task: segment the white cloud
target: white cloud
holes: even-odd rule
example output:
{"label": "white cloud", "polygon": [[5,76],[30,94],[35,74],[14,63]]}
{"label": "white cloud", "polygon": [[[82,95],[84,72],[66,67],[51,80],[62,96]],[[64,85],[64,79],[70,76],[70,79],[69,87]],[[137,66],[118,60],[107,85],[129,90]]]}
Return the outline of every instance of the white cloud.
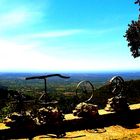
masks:
{"label": "white cloud", "polygon": [[43,61],[42,57],[39,53],[39,52],[36,51],[35,48],[34,44],[27,44],[29,45],[23,44],[18,44],[15,42],[10,41],[0,40],[1,51],[0,52],[0,61],[1,69],[27,69],[31,67],[32,67],[32,65],[38,64],[38,61],[41,60]]}
{"label": "white cloud", "polygon": [[[32,8],[29,6],[24,6],[20,5],[16,7],[14,7],[11,9],[7,9],[7,11],[2,11],[0,14],[0,29],[1,31],[5,31],[5,30],[19,27],[23,32],[26,24],[27,25],[31,27],[29,29],[32,27],[30,26],[32,23],[36,23],[40,21],[42,18],[44,14],[40,9],[36,9],[35,7],[37,7],[33,5]],[[16,33],[16,30],[15,31]]]}
{"label": "white cloud", "polygon": [[2,28],[6,27],[5,28],[17,27],[15,26],[20,25],[21,27],[22,24],[27,22],[29,18],[29,13],[28,12],[24,10],[18,10],[20,9],[16,10],[18,9],[11,11],[10,11],[6,13],[2,14],[1,13],[0,20],[0,27]]}
{"label": "white cloud", "polygon": [[46,38],[61,37],[69,36],[73,35],[83,32],[83,30],[77,29],[70,29],[68,30],[62,30],[47,32],[39,33],[28,35],[30,38]]}
{"label": "white cloud", "polygon": [[2,20],[3,24],[18,24],[26,21],[27,15],[28,14],[24,11],[15,10],[15,11],[10,12],[5,14],[5,16],[4,14],[2,18],[1,16],[1,22]]}
{"label": "white cloud", "polygon": [[115,31],[115,33],[120,31],[125,27],[121,26],[114,26],[116,27],[102,28],[103,27],[95,29],[94,28],[90,30],[85,30],[85,34],[86,32],[88,34],[96,37],[97,36],[108,35],[106,34],[114,33]]}
{"label": "white cloud", "polygon": [[85,70],[96,70],[94,71],[101,70],[112,70],[121,69],[119,70],[125,69],[129,69],[130,71],[130,68],[135,69],[139,69],[140,59],[132,59],[130,55],[126,58],[125,58],[120,61],[120,59],[113,58],[112,56],[106,58],[105,56],[103,57],[98,57],[98,58],[93,56],[91,60],[87,57],[77,57],[77,58],[72,54],[68,56],[65,57],[60,55],[58,56],[49,55],[50,53],[46,51],[46,53],[45,53],[38,51],[38,45],[34,44],[27,44],[14,42],[10,41],[0,40],[1,51],[0,52],[0,61],[1,71],[7,70],[12,71],[58,71],[62,71],[67,70],[65,71],[78,70],[78,71]]}
{"label": "white cloud", "polygon": [[60,30],[50,31],[40,32],[27,34],[19,36],[19,38],[34,39],[49,38],[54,38],[63,37],[75,35],[81,34],[87,36],[96,36],[94,37],[101,36],[107,34],[111,32],[113,32],[117,31],[121,29],[121,27],[114,27],[116,28],[101,29],[103,30],[99,29],[93,29],[89,30],[85,29],[72,29]]}
{"label": "white cloud", "polygon": [[95,35],[95,36],[99,35],[97,36],[101,35],[116,31],[120,30],[122,28],[120,27],[114,27],[116,28],[101,29],[93,29],[89,30],[85,29],[69,29],[63,30],[49,31],[38,33],[27,35],[29,38],[48,38],[59,37],[72,36],[70,35],[80,34],[82,33],[86,35]]}

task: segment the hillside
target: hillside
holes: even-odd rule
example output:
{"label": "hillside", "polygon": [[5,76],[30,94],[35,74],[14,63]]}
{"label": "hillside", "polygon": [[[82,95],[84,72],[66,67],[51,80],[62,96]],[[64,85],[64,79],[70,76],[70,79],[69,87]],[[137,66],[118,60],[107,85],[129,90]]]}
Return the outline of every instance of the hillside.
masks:
{"label": "hillside", "polygon": [[[59,85],[59,87],[55,89],[53,89],[53,83],[51,87],[51,88],[47,89],[51,91],[48,91],[49,99],[50,100],[58,100],[60,109],[62,109],[64,113],[68,113],[72,111],[77,103],[81,102],[79,98],[78,100],[75,95],[75,86],[77,86],[73,83],[69,84],[71,85],[66,86],[66,90],[64,87],[64,86]],[[1,86],[0,87],[0,100],[1,100],[0,104],[1,104],[0,108],[3,109],[4,106],[9,102],[8,95],[9,94],[18,94],[19,91],[19,94],[21,90],[23,90],[23,94],[25,95],[27,100],[36,99],[39,97],[40,93],[43,93],[44,89],[36,84],[34,86],[32,82],[31,85],[31,86],[22,85],[22,87],[20,85],[16,85],[20,87],[20,91],[14,87],[12,90],[11,86],[12,88],[12,84],[10,86],[10,90],[9,87]],[[127,97],[127,100],[129,104],[133,104],[138,103],[140,102],[140,80],[131,80],[125,82],[125,86],[123,94]],[[108,97],[109,98],[113,96],[110,90],[110,89],[109,85],[105,85],[95,90],[94,93],[93,97],[91,101],[92,103],[97,104],[99,108],[104,108],[106,105]],[[66,92],[70,92],[69,96],[65,94],[61,94]],[[4,110],[5,114],[6,109],[4,109],[5,111]],[[22,88],[24,86],[25,86],[23,89]],[[13,83],[12,81],[10,82]],[[33,88],[34,87],[36,88]]]}
{"label": "hillside", "polygon": [[[140,103],[140,80],[131,80],[129,81],[125,81],[124,86],[124,90],[123,95],[126,96],[128,103],[131,104]],[[106,103],[107,99],[112,97],[112,96],[109,85],[106,85],[99,88],[100,89],[95,90],[93,100],[94,103],[99,105],[100,108],[104,108]]]}
{"label": "hillside", "polygon": [[[131,127],[131,129],[123,126],[117,123],[108,125],[101,128],[88,130],[86,129],[82,129],[74,131],[68,131],[66,132],[66,136],[65,138],[71,140],[69,139],[83,140],[87,139],[92,140],[94,137],[98,140],[115,140],[113,139],[126,140],[130,139],[132,140],[136,140],[140,138],[140,126],[139,121],[138,121],[135,126]],[[59,90],[61,91],[57,91],[57,94],[54,93],[55,90],[53,90],[53,94],[49,94],[50,100],[58,100],[59,102],[59,107],[65,114],[70,113],[71,113],[77,103],[81,102],[75,98],[75,90],[71,91],[72,88],[73,90],[74,84],[70,84],[67,88],[66,86],[68,92],[72,93],[74,94],[62,94],[61,92],[66,90],[64,88],[59,85]],[[16,107],[18,107],[18,104],[14,104],[10,102],[13,101],[13,98],[9,98],[9,93],[12,94],[10,93],[18,94],[20,90],[15,90],[15,85],[13,89],[11,87],[13,86],[8,87],[1,85],[0,88],[0,100],[1,106],[0,114],[1,120],[11,112],[15,111]],[[130,81],[125,81],[124,87],[124,91],[123,93],[127,98],[128,103],[132,104],[140,103],[140,94],[139,96],[140,90],[140,80],[128,80]],[[98,105],[99,109],[103,109],[106,105],[107,101],[107,99],[113,96],[110,90],[110,86],[107,84],[105,85],[100,87],[95,90],[91,102]],[[37,98],[32,94],[28,94],[28,90],[31,90],[29,85],[28,89],[24,87],[24,94],[26,98],[26,100],[33,100]],[[53,135],[39,135],[41,136],[36,136],[33,138],[34,140],[43,139],[49,139],[47,140],[55,139]],[[37,87],[37,84],[35,86],[30,83],[33,87],[36,87],[36,88],[32,88],[33,92],[36,92],[36,90],[41,91],[40,87],[41,86]],[[32,104],[24,106],[26,109],[30,109],[27,107],[40,107],[36,104]],[[136,106],[133,105],[133,109],[139,108],[140,106],[134,105]],[[69,115],[65,117],[69,118]],[[12,83],[10,80],[9,83],[11,82]],[[21,86],[23,86],[22,83]],[[53,84],[52,87],[53,89]]]}

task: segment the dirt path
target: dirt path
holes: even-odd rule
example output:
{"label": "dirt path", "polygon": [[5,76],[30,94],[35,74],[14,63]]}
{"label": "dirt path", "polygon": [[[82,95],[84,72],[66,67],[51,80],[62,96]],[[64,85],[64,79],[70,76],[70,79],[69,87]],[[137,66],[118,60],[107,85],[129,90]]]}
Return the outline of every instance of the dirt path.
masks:
{"label": "dirt path", "polygon": [[[130,128],[132,129],[125,128],[121,126],[118,125],[114,126],[106,127],[102,129],[99,129],[97,133],[95,130],[83,130],[79,131],[67,132],[65,137],[63,138],[59,138],[59,140],[65,140],[63,139],[70,140],[140,140],[140,124],[137,124],[136,127],[138,128]],[[32,139],[35,140],[54,140],[58,138],[53,138],[54,135],[40,135],[42,136],[37,136]]]}

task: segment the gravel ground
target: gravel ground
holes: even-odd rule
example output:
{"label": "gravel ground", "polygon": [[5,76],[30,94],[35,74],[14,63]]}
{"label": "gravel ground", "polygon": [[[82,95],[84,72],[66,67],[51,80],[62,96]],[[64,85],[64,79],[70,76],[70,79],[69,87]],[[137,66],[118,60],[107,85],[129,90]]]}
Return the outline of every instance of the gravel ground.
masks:
{"label": "gravel ground", "polygon": [[[136,127],[138,128],[130,128],[132,129],[125,128],[121,126],[118,125],[114,126],[106,127],[101,129],[93,130],[83,130],[79,131],[67,132],[65,137],[63,138],[59,138],[59,140],[66,140],[64,139],[69,140],[140,140],[140,124],[137,124]],[[53,136],[55,135],[43,135],[41,136],[37,136],[32,139],[35,140],[53,140],[58,139]]]}

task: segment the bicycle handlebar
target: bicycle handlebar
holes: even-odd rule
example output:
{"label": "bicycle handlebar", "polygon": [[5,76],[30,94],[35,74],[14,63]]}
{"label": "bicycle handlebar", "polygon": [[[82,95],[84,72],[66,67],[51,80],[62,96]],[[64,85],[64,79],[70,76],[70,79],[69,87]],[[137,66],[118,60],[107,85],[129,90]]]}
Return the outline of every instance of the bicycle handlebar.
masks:
{"label": "bicycle handlebar", "polygon": [[36,76],[31,77],[27,77],[26,80],[35,79],[43,79],[51,77],[58,76],[58,77],[67,79],[71,77],[60,75],[62,74],[50,74],[50,75]]}

